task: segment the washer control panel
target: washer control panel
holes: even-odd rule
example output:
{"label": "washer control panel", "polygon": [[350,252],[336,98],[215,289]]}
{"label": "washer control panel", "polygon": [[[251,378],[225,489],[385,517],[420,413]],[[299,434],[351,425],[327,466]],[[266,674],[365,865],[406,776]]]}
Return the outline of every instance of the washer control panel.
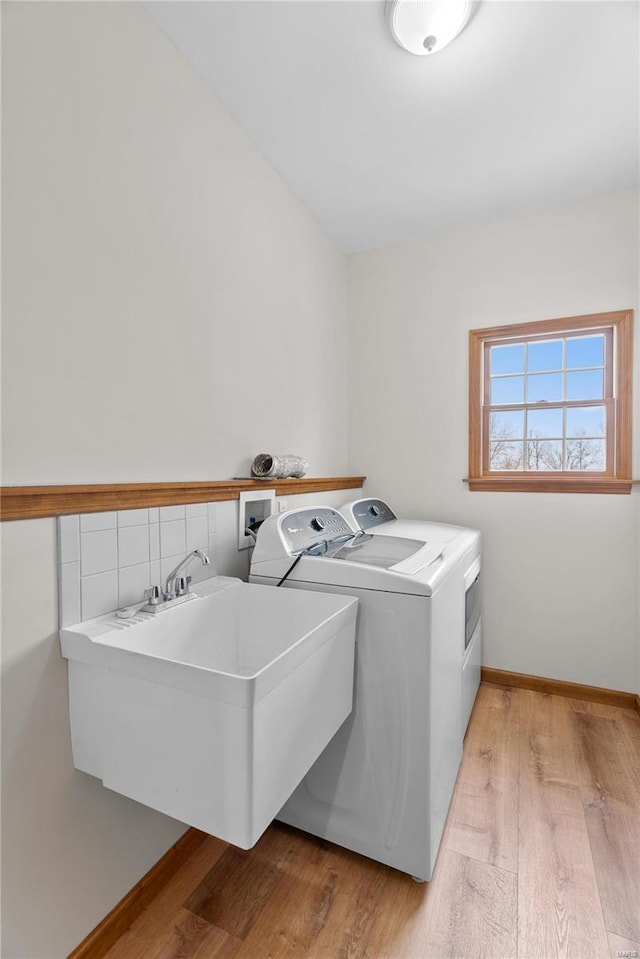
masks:
{"label": "washer control panel", "polygon": [[393,511],[384,501],[372,498],[358,501],[353,507],[353,515],[360,528],[365,530],[398,518]]}
{"label": "washer control panel", "polygon": [[322,541],[330,541],[341,536],[352,534],[353,531],[342,515],[336,510],[326,507],[312,507],[289,513],[282,517],[280,526],[282,535],[289,553],[293,554],[310,547]]}

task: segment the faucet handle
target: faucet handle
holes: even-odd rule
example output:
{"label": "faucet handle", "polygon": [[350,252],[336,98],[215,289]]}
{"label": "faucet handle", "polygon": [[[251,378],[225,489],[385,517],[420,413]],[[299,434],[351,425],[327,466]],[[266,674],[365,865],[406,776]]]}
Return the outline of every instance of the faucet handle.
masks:
{"label": "faucet handle", "polygon": [[183,596],[188,594],[191,581],[191,576],[181,576],[176,578],[175,585],[175,596],[178,597]]}
{"label": "faucet handle", "polygon": [[162,602],[163,598],[162,592],[159,586],[155,585],[145,590],[144,597],[150,607],[158,605]]}

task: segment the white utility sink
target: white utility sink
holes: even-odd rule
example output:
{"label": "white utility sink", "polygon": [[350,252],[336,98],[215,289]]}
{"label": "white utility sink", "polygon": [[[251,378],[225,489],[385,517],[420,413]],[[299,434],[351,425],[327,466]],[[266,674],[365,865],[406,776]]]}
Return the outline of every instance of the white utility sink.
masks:
{"label": "white utility sink", "polygon": [[74,766],[101,779],[107,787],[245,849],[254,844],[352,710],[356,599],[332,594],[280,589],[219,576],[195,587],[196,599],[154,615],[138,612],[131,620],[120,619],[113,613],[59,631],[63,656],[69,660],[69,693]]}

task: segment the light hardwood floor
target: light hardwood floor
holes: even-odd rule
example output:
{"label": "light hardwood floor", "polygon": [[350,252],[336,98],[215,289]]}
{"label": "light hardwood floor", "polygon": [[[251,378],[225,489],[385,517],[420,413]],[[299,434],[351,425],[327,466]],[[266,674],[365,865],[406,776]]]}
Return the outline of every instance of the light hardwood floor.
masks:
{"label": "light hardwood floor", "polygon": [[108,959],[434,959],[616,959],[640,954],[640,716],[634,711],[499,686],[482,685],[465,742],[464,756],[432,883],[419,886],[407,876],[285,826],[274,824],[253,849],[246,853],[209,837],[109,952]]}

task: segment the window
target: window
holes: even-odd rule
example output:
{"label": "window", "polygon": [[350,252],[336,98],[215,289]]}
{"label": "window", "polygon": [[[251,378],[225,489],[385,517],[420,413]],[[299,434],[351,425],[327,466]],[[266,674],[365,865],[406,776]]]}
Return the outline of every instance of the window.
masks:
{"label": "window", "polygon": [[470,331],[470,384],[469,485],[472,490],[599,492],[631,492],[631,471],[632,310]]}

